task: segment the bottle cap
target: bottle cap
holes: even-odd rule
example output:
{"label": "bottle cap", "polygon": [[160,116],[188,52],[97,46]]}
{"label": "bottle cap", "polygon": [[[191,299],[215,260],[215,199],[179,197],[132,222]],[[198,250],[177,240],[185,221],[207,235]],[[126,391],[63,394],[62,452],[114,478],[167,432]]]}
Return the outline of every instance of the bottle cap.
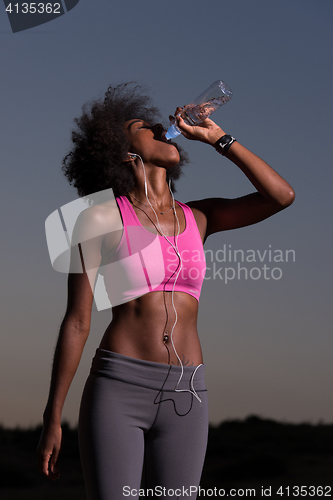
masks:
{"label": "bottle cap", "polygon": [[175,122],[174,124],[170,126],[166,133],[165,137],[169,140],[169,139],[174,138],[180,135],[181,133],[181,131],[178,126],[177,126]]}

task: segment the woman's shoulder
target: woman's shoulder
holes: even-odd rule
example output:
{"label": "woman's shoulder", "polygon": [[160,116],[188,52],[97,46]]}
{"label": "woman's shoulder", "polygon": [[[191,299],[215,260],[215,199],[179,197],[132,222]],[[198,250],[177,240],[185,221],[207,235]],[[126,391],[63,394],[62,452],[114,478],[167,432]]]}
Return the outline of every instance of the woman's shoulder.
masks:
{"label": "woman's shoulder", "polygon": [[73,234],[73,243],[75,244],[101,236],[114,231],[121,230],[123,226],[120,214],[116,200],[112,199],[99,204],[97,204],[87,208],[80,213],[75,223]]}

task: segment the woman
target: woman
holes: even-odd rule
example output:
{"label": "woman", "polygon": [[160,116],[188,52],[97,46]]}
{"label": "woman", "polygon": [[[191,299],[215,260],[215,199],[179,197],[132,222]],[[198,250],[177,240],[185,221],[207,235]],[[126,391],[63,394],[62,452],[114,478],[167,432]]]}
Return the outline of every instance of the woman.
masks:
{"label": "woman", "polygon": [[[212,233],[254,224],[289,206],[294,201],[294,193],[290,185],[262,160],[242,146],[209,118],[197,127],[187,126],[180,116],[181,107],[175,113],[178,125],[187,139],[200,141],[213,146],[244,172],[256,189],[254,193],[235,199],[214,198],[190,202],[186,205],[174,201],[171,187],[180,174],[180,165],[186,159],[177,145],[165,139],[165,130],[156,121],[157,110],[149,105],[149,97],[141,95],[141,88],[125,84],[109,88],[103,101],[94,102],[76,122],[79,127],[73,134],[74,149],[64,160],[64,173],[82,196],[111,187],[116,197],[116,209],[113,201],[91,207],[83,212],[77,225],[90,235],[81,239],[80,252],[85,273],[69,273],[67,310],[62,324],[55,354],[49,398],[44,414],[44,427],[38,449],[40,470],[53,481],[59,477],[57,463],[61,441],[61,410],[89,333],[94,284],[98,267],[103,270],[106,288],[110,296],[114,297],[111,321],[97,350],[82,398],[79,425],[80,452],[89,500],[118,500],[125,496],[138,497],[140,485],[152,496],[164,490],[170,498],[195,498],[204,459],[207,438],[208,418],[203,360],[196,325],[199,298],[205,267],[202,244]],[[123,230],[110,232],[116,211],[122,220]],[[116,273],[111,264],[120,266]]]}

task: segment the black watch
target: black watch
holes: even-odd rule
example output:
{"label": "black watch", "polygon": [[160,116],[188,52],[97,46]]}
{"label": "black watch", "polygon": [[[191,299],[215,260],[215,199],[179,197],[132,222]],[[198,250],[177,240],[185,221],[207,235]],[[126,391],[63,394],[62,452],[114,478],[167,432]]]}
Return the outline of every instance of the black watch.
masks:
{"label": "black watch", "polygon": [[235,138],[227,134],[226,134],[223,136],[213,145],[214,147],[220,154],[225,155],[225,154],[228,150],[230,147],[236,140]]}

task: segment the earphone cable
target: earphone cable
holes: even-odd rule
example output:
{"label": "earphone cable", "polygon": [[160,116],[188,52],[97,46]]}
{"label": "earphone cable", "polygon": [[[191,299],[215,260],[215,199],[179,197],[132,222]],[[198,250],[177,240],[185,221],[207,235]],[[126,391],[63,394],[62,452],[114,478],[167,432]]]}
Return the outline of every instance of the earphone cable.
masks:
{"label": "earphone cable", "polygon": [[174,296],[175,286],[178,278],[182,269],[182,259],[178,247],[178,239],[180,232],[180,225],[178,217],[176,212],[175,205],[175,201],[173,193],[171,189],[170,180],[169,181],[169,188],[172,198],[173,202],[172,206],[177,223],[177,235],[174,235],[175,245],[170,241],[161,228],[157,214],[150,201],[148,197],[148,191],[147,180],[144,163],[140,155],[134,154],[135,156],[139,158],[143,168],[145,189],[145,194],[147,201],[155,216],[157,221],[157,225],[161,234],[167,242],[171,245],[175,252],[179,260],[179,268],[173,284],[172,293],[171,300],[172,298],[172,304],[175,315],[175,321],[172,327],[170,335],[170,340],[174,351],[181,367],[181,373],[178,381],[175,388],[175,392],[189,392],[195,396],[197,400],[201,403],[202,402],[200,398],[195,390],[193,385],[193,381],[195,374],[198,369],[203,364],[199,364],[195,369],[191,377],[191,389],[177,389],[183,377],[184,371],[183,364],[179,356],[174,343],[173,338],[173,333],[178,320],[178,316],[176,308],[174,302]]}

